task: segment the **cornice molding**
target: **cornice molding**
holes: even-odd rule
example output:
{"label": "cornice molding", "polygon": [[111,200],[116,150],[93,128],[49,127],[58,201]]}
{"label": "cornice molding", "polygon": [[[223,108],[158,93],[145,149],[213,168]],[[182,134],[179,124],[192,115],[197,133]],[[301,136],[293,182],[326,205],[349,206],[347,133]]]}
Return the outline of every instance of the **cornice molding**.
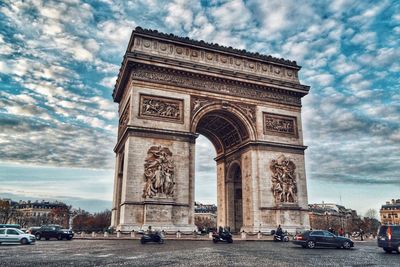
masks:
{"label": "cornice molding", "polygon": [[[142,64],[131,61],[126,70],[126,74],[124,78],[124,84],[128,83],[129,77],[134,80],[157,83],[179,87],[195,89],[213,93],[226,94],[234,96],[241,97],[293,106],[301,107],[301,97],[306,95],[309,91],[295,91],[269,86],[265,86],[258,84],[202,74],[198,73],[150,65]],[[120,102],[125,86],[120,86],[118,90],[114,91],[113,96],[115,102]],[[131,75],[128,77],[128,72]]]}

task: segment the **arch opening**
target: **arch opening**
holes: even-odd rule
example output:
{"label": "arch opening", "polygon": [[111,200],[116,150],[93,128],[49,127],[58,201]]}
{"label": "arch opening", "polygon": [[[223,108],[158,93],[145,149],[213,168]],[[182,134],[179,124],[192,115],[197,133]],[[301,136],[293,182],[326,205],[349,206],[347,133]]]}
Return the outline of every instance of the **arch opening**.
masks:
{"label": "arch opening", "polygon": [[[217,195],[215,199],[217,200],[218,212],[217,226],[229,227],[232,232],[240,232],[243,225],[243,202],[242,169],[240,161],[240,154],[241,156],[240,146],[244,143],[252,138],[252,130],[245,119],[239,115],[241,114],[236,110],[220,108],[216,108],[195,116],[192,130],[208,139],[214,146],[216,153],[217,166],[223,166],[221,171],[220,167],[216,168],[215,175],[217,183]],[[229,151],[229,157],[233,156],[236,160],[228,164],[225,156]],[[212,165],[210,161],[206,164]],[[196,162],[200,159],[196,158]]]}

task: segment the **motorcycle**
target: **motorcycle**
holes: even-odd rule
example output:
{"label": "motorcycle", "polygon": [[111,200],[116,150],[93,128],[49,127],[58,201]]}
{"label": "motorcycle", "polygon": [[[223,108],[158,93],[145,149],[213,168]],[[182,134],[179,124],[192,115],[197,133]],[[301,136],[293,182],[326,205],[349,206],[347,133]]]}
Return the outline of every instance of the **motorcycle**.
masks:
{"label": "motorcycle", "polygon": [[284,233],[281,235],[279,235],[275,233],[274,236],[274,241],[287,242],[289,241],[289,236],[285,233]]}
{"label": "motorcycle", "polygon": [[219,233],[215,232],[214,231],[212,235],[213,239],[213,242],[216,243],[221,242],[232,243],[233,241],[231,233],[227,231],[223,231],[221,235]]}
{"label": "motorcycle", "polygon": [[154,232],[156,233],[151,233],[145,234],[142,236],[140,240],[141,244],[144,244],[149,242],[153,242],[161,244],[165,243],[162,235],[160,232]]}

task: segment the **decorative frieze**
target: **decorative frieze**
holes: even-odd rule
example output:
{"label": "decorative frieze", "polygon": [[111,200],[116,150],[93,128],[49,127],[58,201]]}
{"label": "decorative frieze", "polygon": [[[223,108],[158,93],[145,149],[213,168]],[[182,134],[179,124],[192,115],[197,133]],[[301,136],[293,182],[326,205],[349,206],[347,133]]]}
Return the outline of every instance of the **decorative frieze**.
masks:
{"label": "decorative frieze", "polygon": [[294,93],[286,93],[278,89],[226,79],[218,78],[201,74],[197,74],[180,71],[172,70],[160,67],[153,67],[146,65],[141,65],[137,64],[131,74],[131,79],[151,82],[158,83],[186,88],[191,88],[204,91],[222,94],[228,94],[234,96],[278,103],[296,106],[301,106],[301,94],[297,95]]}
{"label": "decorative frieze", "polygon": [[[182,44],[177,44],[169,40],[163,41],[147,37],[135,36],[134,44],[130,49],[131,52],[139,51],[149,53],[155,54],[173,59],[178,59],[190,62],[194,62],[211,66],[234,70],[275,79],[283,79],[292,82],[299,83],[298,78],[298,66],[295,64],[291,66],[283,66],[291,61],[284,61],[284,63],[276,64],[257,59],[219,52],[197,47],[190,45],[186,46]],[[273,61],[272,56],[267,59]]]}
{"label": "decorative frieze", "polygon": [[179,99],[170,98],[151,95],[147,95],[141,94],[140,96],[140,100],[139,117],[144,118],[173,121],[183,123],[183,100]]}
{"label": "decorative frieze", "polygon": [[293,137],[298,138],[297,121],[296,117],[293,117],[284,115],[280,115],[271,113],[263,113],[264,121],[264,134],[271,134],[281,136]]}
{"label": "decorative frieze", "polygon": [[276,204],[289,203],[293,203],[297,202],[297,187],[296,176],[295,169],[296,171],[296,166],[292,160],[288,158],[281,154],[276,160],[272,160],[269,167],[272,173],[271,178],[272,182],[272,186],[271,188]]}
{"label": "decorative frieze", "polygon": [[174,176],[175,168],[174,162],[172,157],[172,153],[167,147],[155,146],[151,146],[147,153],[147,157],[145,161],[144,170],[144,174],[145,184],[143,192],[143,198],[164,197],[173,197],[175,188],[175,180]]}

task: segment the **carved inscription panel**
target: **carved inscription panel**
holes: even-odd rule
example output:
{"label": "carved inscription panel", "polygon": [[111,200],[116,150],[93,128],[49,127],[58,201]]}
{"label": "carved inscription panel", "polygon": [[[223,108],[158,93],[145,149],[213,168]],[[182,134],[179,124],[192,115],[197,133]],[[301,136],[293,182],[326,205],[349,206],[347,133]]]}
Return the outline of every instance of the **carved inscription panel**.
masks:
{"label": "carved inscription panel", "polygon": [[171,98],[148,95],[141,94],[140,96],[139,117],[143,118],[161,120],[167,120],[169,121],[183,123],[183,100]]}
{"label": "carved inscription panel", "polygon": [[282,135],[290,137],[293,137],[298,138],[297,121],[296,117],[287,116],[270,113],[263,113],[264,123],[264,134]]}

